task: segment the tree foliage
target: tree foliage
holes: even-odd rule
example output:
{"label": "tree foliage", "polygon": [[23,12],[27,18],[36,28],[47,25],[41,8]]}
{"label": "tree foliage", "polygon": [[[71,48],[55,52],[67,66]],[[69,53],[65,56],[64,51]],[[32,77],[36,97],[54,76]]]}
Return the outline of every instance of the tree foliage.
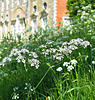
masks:
{"label": "tree foliage", "polygon": [[92,5],[92,9],[95,9],[95,0],[68,0],[67,5],[68,10],[69,9],[70,16],[73,17],[77,17],[77,11],[83,7],[81,6],[88,6],[86,5],[91,4]]}

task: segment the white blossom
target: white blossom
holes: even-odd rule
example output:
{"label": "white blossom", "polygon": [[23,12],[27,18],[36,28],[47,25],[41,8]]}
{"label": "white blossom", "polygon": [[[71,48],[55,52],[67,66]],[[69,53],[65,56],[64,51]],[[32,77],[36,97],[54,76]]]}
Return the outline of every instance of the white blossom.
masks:
{"label": "white blossom", "polygon": [[22,51],[21,52],[25,53],[29,53],[29,50],[28,50],[24,48],[20,50]]}
{"label": "white blossom", "polygon": [[60,72],[61,71],[63,70],[62,67],[58,67],[60,68],[55,69]]}
{"label": "white blossom", "polygon": [[4,77],[9,75],[6,73],[5,72]]}
{"label": "white blossom", "polygon": [[70,61],[73,66],[74,64],[74,67],[77,63],[78,62],[74,59]]}
{"label": "white blossom", "polygon": [[67,67],[67,69],[69,72],[73,69],[75,68],[71,65]]}
{"label": "white blossom", "polygon": [[22,58],[22,62],[25,64],[26,61],[23,59]]}
{"label": "white blossom", "polygon": [[91,46],[90,42],[88,41],[83,41],[83,43],[82,41],[80,45],[83,45],[85,49],[87,46]]}
{"label": "white blossom", "polygon": [[28,87],[23,88],[26,90],[27,88]]}
{"label": "white blossom", "polygon": [[69,67],[67,66],[71,63],[67,62],[64,62],[63,66]]}
{"label": "white blossom", "polygon": [[14,87],[16,88],[13,88],[14,93],[17,89],[18,90],[19,87]]}
{"label": "white blossom", "polygon": [[19,99],[19,94],[14,93],[13,97],[11,98],[14,99]]}
{"label": "white blossom", "polygon": [[39,48],[46,48],[46,45],[40,45]]}
{"label": "white blossom", "polygon": [[95,65],[95,61],[92,61],[92,64]]}
{"label": "white blossom", "polygon": [[0,73],[0,76],[3,72],[2,70]]}

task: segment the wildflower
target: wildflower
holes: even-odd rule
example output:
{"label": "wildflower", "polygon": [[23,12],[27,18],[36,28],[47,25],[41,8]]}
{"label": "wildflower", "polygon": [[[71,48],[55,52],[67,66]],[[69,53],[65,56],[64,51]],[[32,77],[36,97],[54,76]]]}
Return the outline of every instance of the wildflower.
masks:
{"label": "wildflower", "polygon": [[10,62],[12,59],[10,58],[6,59]]}
{"label": "wildflower", "polygon": [[27,88],[28,87],[23,88],[26,90]]}
{"label": "wildflower", "polygon": [[33,57],[36,58],[39,56],[34,52],[33,53]]}
{"label": "wildflower", "polygon": [[18,54],[16,53],[12,54],[15,56]]}
{"label": "wildflower", "polygon": [[79,9],[79,6],[75,6],[75,9]]}
{"label": "wildflower", "polygon": [[94,47],[92,50],[93,52],[95,49]]}
{"label": "wildflower", "polygon": [[26,87],[28,84],[29,83],[25,83]]}
{"label": "wildflower", "polygon": [[58,67],[60,68],[55,69],[60,72],[61,71],[63,70],[62,67]]}
{"label": "wildflower", "polygon": [[53,68],[55,66],[53,65],[50,67]]}
{"label": "wildflower", "polygon": [[3,72],[2,70],[0,73],[0,76]]}
{"label": "wildflower", "polygon": [[60,46],[58,51],[62,53],[64,52],[64,49],[61,47]]}
{"label": "wildflower", "polygon": [[0,81],[3,81],[2,77],[1,79],[0,77]]}
{"label": "wildflower", "polygon": [[64,62],[63,66],[69,67],[67,66],[71,63],[67,62]]}
{"label": "wildflower", "polygon": [[83,43],[82,41],[80,45],[83,45],[84,46],[84,50],[87,46],[91,46],[90,42],[88,41],[83,41]]}
{"label": "wildflower", "polygon": [[3,58],[2,63],[5,63],[7,61],[8,57],[4,57],[6,58]]}
{"label": "wildflower", "polygon": [[14,87],[16,88],[13,88],[13,92],[14,91],[18,90],[18,87]]}
{"label": "wildflower", "polygon": [[61,57],[56,57],[57,60],[61,61]]}
{"label": "wildflower", "polygon": [[25,60],[23,59],[22,60],[22,61],[25,65]]}
{"label": "wildflower", "polygon": [[36,67],[37,70],[39,66],[38,64],[34,67]]}
{"label": "wildflower", "polygon": [[69,72],[73,69],[75,68],[71,65],[67,67],[67,69]]}
{"label": "wildflower", "polygon": [[78,49],[78,47],[74,45],[71,45],[67,48],[73,50]]}
{"label": "wildflower", "polygon": [[46,45],[42,45],[40,46],[38,47],[40,48],[46,48]]}
{"label": "wildflower", "polygon": [[3,68],[5,64],[2,63]]}
{"label": "wildflower", "polygon": [[92,64],[95,65],[95,61],[92,61]]}
{"label": "wildflower", "polygon": [[34,86],[31,90],[32,91],[36,90],[35,89]]}
{"label": "wildflower", "polygon": [[25,53],[29,53],[29,50],[28,50],[24,48],[20,50],[22,51],[21,52]]}
{"label": "wildflower", "polygon": [[14,93],[13,97],[11,98],[14,99],[19,99],[19,94]]}
{"label": "wildflower", "polygon": [[20,63],[20,59],[18,59],[17,62]]}
{"label": "wildflower", "polygon": [[57,49],[51,48],[51,50],[54,54],[57,50]]}
{"label": "wildflower", "polygon": [[31,62],[31,66],[34,66],[33,62],[32,64]]}
{"label": "wildflower", "polygon": [[5,72],[4,77],[9,75],[6,73]]}
{"label": "wildflower", "polygon": [[19,55],[16,59],[16,60],[21,59],[25,58],[23,57],[25,56]]}
{"label": "wildflower", "polygon": [[62,46],[67,45],[68,44],[67,40],[66,42],[63,42]]}
{"label": "wildflower", "polygon": [[91,57],[94,58],[94,56]]}
{"label": "wildflower", "polygon": [[32,56],[32,54],[29,54],[29,56]]}
{"label": "wildflower", "polygon": [[53,41],[49,42],[45,43],[47,44],[51,44],[55,42]]}
{"label": "wildflower", "polygon": [[73,66],[74,64],[74,67],[77,63],[78,62],[74,59],[70,61]]}

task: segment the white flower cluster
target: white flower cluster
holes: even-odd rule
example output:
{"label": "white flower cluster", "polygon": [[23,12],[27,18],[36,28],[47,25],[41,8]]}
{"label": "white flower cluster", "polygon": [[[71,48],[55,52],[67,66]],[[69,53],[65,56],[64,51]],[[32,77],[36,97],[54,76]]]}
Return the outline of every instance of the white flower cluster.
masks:
{"label": "white flower cluster", "polygon": [[6,58],[3,58],[2,62],[2,66],[4,66],[4,65],[8,60],[9,62],[13,60],[12,59],[8,57],[4,57]]}
{"label": "white flower cluster", "polygon": [[92,61],[92,64],[95,65],[95,61]]}
{"label": "white flower cluster", "polygon": [[91,6],[93,5],[90,4],[84,7],[83,5],[82,9],[85,10],[86,10],[89,9],[87,10],[91,9]]}
{"label": "white flower cluster", "polygon": [[14,88],[13,89],[14,92],[18,90],[19,87],[16,87]]}
{"label": "white flower cluster", "polygon": [[19,94],[14,93],[12,99],[16,99],[15,100],[19,99]]}
{"label": "white flower cluster", "polygon": [[59,72],[63,70],[62,67],[58,67],[56,70]]}
{"label": "white flower cluster", "polygon": [[27,92],[29,93],[33,93],[34,95],[35,89],[35,88],[30,85],[31,84],[25,83],[25,85],[24,89],[29,91]]}
{"label": "white flower cluster", "polygon": [[74,70],[74,65],[75,67],[78,62],[74,59],[69,62],[65,62],[64,61],[63,66],[66,66],[68,71],[70,72],[73,68]]}
{"label": "white flower cluster", "polygon": [[46,45],[42,45],[40,46],[38,47],[40,48],[46,48]]}
{"label": "white flower cluster", "polygon": [[30,66],[35,66],[37,70],[39,67],[39,62],[40,64],[39,60],[35,59],[28,59],[30,64],[32,65]]}
{"label": "white flower cluster", "polygon": [[19,51],[16,47],[15,49],[12,49],[10,53],[9,57],[20,55],[20,49]]}
{"label": "white flower cluster", "polygon": [[[10,63],[10,61],[15,60],[19,63],[21,62],[25,65],[23,66],[26,66],[26,60],[28,60],[31,66],[35,66],[38,70],[39,64],[40,63],[39,60],[37,60],[38,55],[34,52],[31,51],[29,52],[30,51],[24,48],[20,50],[19,51],[16,47],[16,49],[12,49],[9,55],[9,57],[7,57],[3,58],[2,62],[2,66],[4,66],[8,60]],[[28,56],[28,57],[27,58],[27,56]]]}
{"label": "white flower cluster", "polygon": [[84,46],[84,50],[87,46],[91,46],[91,45],[89,41],[83,41],[80,45]]}
{"label": "white flower cluster", "polygon": [[89,11],[93,12],[93,10],[91,10],[91,4],[90,4],[86,6],[84,6],[83,5],[82,10],[78,10],[77,14],[78,12],[78,15],[81,15],[82,17],[82,18],[86,16],[87,15],[88,15],[90,14],[86,12]]}
{"label": "white flower cluster", "polygon": [[[64,57],[65,54],[67,57],[73,52],[71,51],[73,51],[77,49],[78,49],[79,45],[80,46],[84,47],[84,50],[87,46],[91,46],[90,42],[88,41],[83,41],[83,39],[79,38],[75,39],[73,39],[69,42],[65,41],[67,42],[63,42],[61,46],[58,46],[54,48],[52,47],[48,48],[46,43],[46,45],[42,45],[38,48],[44,47],[46,48],[43,48],[41,54],[43,54],[43,55],[49,59],[52,58],[53,60],[57,60],[61,61]],[[53,44],[55,42],[52,42],[52,46]],[[51,56],[49,57],[46,56]]]}
{"label": "white flower cluster", "polygon": [[54,42],[55,41],[50,41],[45,44],[53,44]]}

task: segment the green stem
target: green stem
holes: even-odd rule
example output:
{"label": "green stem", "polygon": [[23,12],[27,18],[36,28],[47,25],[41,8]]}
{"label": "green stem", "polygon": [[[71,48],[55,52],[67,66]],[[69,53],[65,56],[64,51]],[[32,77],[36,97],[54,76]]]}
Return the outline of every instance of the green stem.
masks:
{"label": "green stem", "polygon": [[50,70],[50,66],[40,81],[35,88],[36,91],[37,88],[43,80],[49,71]]}

